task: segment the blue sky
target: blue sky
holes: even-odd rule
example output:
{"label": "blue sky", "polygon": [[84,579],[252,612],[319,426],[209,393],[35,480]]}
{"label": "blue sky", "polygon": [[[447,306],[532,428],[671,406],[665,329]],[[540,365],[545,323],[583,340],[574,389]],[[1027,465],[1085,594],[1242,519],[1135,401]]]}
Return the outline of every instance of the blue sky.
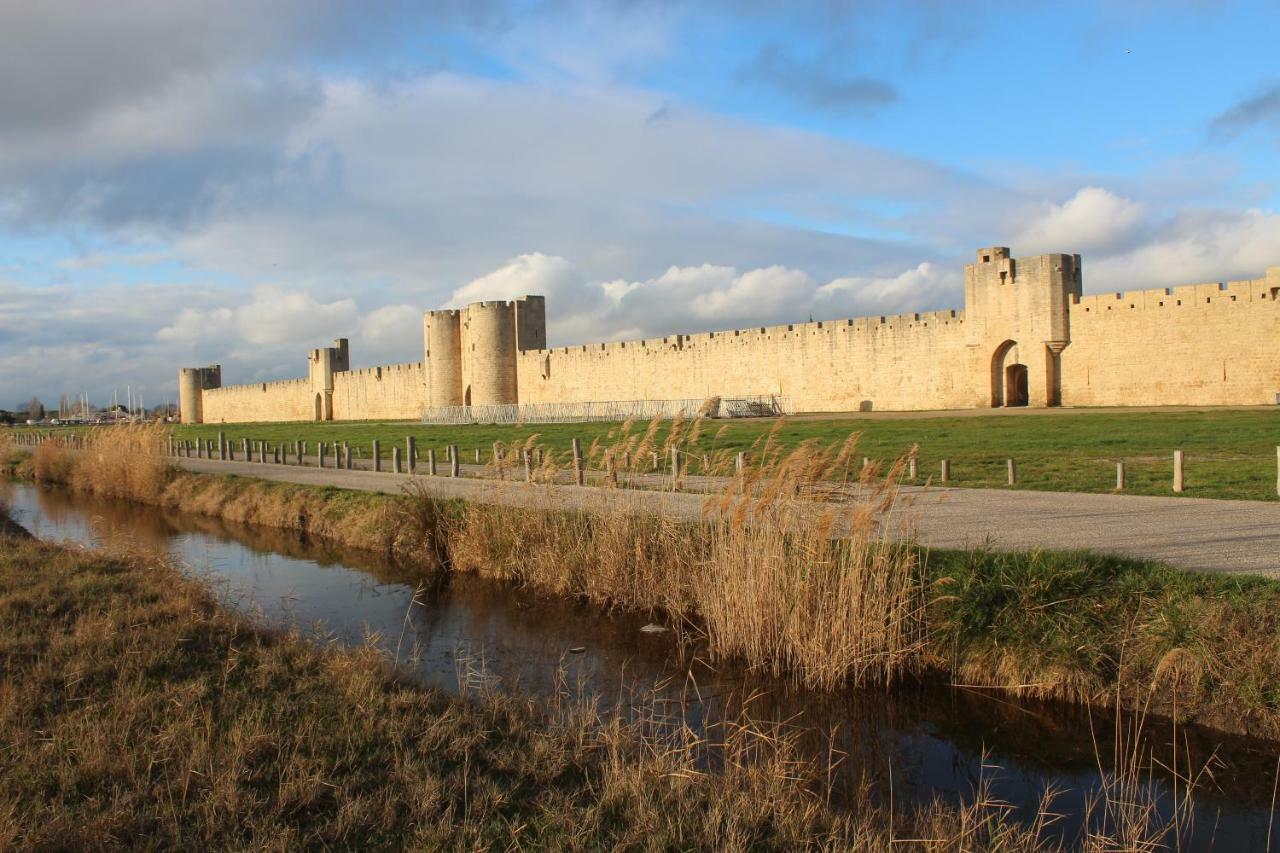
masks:
{"label": "blue sky", "polygon": [[1089,292],[1257,276],[1280,261],[1280,63],[1273,54],[1280,4],[1256,2],[1005,3],[521,2],[446,0],[360,4],[339,0],[54,2],[0,1],[0,406],[85,391],[101,402],[128,382],[156,402],[175,395],[177,366],[221,362],[230,383],[302,375],[306,349],[348,335],[356,365],[420,360],[422,310],[484,297],[546,293],[553,344],[807,319],[960,306],[962,266],[980,245],[1009,244],[1016,253],[1081,252]]}

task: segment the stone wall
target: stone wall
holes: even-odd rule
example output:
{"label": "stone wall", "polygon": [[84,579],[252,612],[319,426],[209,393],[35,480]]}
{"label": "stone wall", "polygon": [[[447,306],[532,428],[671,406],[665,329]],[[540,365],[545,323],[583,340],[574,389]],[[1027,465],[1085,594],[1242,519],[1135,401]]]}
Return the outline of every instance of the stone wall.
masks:
{"label": "stone wall", "polygon": [[219,423],[314,420],[315,402],[310,379],[298,379],[243,385],[226,386],[203,391],[203,423]]}
{"label": "stone wall", "polygon": [[333,419],[340,420],[383,419],[418,419],[428,400],[427,375],[424,363],[418,362],[333,373]]}
{"label": "stone wall", "polygon": [[783,325],[518,353],[518,383],[521,404],[587,400],[632,400],[727,396],[781,395],[791,398],[798,411],[845,411],[975,406],[983,403],[969,380],[975,364],[966,344],[963,313],[941,312]]}
{"label": "stone wall", "polygon": [[1280,384],[1280,268],[1270,268],[1267,278],[1088,296],[1071,306],[1071,343],[1063,353],[1063,402],[1073,406],[1276,404]]}
{"label": "stone wall", "polygon": [[965,310],[814,322],[545,349],[545,306],[541,297],[477,303],[456,311],[428,312],[425,319],[426,361],[351,371],[346,339],[310,353],[307,379],[211,389],[220,379],[194,369],[181,370],[182,414],[210,422],[418,418],[426,406],[542,404],[778,395],[789,399],[797,411],[920,410],[1018,405],[1180,405],[1275,404],[1280,393],[1280,266],[1254,280],[1082,297],[1082,269],[1079,255],[1049,254],[1016,260],[1005,247],[988,247],[965,270]]}

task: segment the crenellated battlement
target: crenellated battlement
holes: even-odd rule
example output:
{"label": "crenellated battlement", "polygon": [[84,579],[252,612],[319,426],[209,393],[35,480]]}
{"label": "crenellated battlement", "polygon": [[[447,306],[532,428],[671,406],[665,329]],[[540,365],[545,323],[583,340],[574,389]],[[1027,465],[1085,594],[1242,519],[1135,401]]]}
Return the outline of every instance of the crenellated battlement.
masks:
{"label": "crenellated battlement", "polygon": [[545,298],[537,296],[482,301],[423,313],[423,360],[351,370],[347,338],[309,351],[306,378],[221,387],[220,367],[182,368],[179,375],[183,418],[209,421],[389,418],[411,418],[427,406],[471,406],[782,395],[802,411],[966,408],[987,406],[1227,404],[1280,402],[1280,265],[1259,278],[1085,295],[1080,255],[1057,253],[1015,258],[1007,246],[978,249],[974,262],[965,266],[963,309],[830,319],[547,348]]}
{"label": "crenellated battlement", "polygon": [[1072,310],[1077,317],[1114,311],[1156,310],[1180,308],[1202,308],[1216,306],[1245,305],[1264,302],[1273,304],[1280,300],[1280,268],[1272,268],[1277,270],[1276,277],[1188,285],[1082,296],[1074,299]]}

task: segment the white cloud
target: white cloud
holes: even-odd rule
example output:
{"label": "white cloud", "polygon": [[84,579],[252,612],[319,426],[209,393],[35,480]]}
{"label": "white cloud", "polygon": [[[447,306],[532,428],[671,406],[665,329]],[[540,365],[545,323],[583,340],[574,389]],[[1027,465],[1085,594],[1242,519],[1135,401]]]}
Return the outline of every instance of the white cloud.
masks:
{"label": "white cloud", "polygon": [[356,303],[351,298],[321,304],[310,293],[263,285],[254,290],[253,299],[246,304],[234,307],[219,307],[207,310],[190,308],[182,310],[175,322],[156,331],[156,340],[165,342],[218,340],[233,348],[239,343],[270,347],[289,343],[306,350],[322,341],[346,335],[356,322]]}
{"label": "white cloud", "polygon": [[1184,212],[1165,223],[1149,238],[1120,253],[1101,259],[1092,264],[1085,258],[1084,268],[1085,290],[1095,292],[1113,291],[1261,277],[1268,267],[1280,266],[1280,213],[1252,208],[1242,212],[1204,211]]}
{"label": "white cloud", "polygon": [[359,364],[371,364],[370,355],[385,354],[381,363],[419,362],[423,357],[423,309],[417,306],[405,305],[389,305],[370,311],[360,319],[358,335],[352,342],[354,356]]}
{"label": "white cloud", "polygon": [[1060,204],[1044,203],[1017,235],[1015,244],[1020,252],[1035,254],[1050,252],[1067,252],[1071,253],[1102,252],[1128,244],[1143,223],[1148,210],[1144,204],[1118,195],[1102,187],[1088,186],[1080,189],[1068,200]]}
{"label": "white cloud", "polygon": [[883,277],[846,277],[833,280],[819,288],[816,295],[816,303],[822,308],[847,314],[868,315],[963,307],[962,273],[960,268],[944,268],[926,262],[893,276]]}
{"label": "white cloud", "polygon": [[892,276],[843,277],[821,284],[805,271],[777,265],[740,271],[730,266],[710,264],[670,268],[652,279],[588,281],[568,259],[535,253],[518,257],[455,292],[454,304],[539,293],[548,297],[549,340],[552,346],[784,323],[902,311],[960,307],[960,271],[923,263]]}
{"label": "white cloud", "polygon": [[473,280],[454,291],[448,307],[460,307],[473,302],[497,299],[509,300],[530,294],[544,295],[553,302],[582,296],[584,280],[576,267],[564,258],[535,252],[518,256],[499,268]]}

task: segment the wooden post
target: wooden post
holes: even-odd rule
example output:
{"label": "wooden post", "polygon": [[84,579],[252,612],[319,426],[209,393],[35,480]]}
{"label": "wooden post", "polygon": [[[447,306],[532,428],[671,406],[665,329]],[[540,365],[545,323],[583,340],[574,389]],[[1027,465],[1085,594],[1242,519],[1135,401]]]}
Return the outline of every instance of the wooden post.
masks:
{"label": "wooden post", "polygon": [[918,459],[914,454],[908,458],[908,476],[910,480],[914,481],[918,479]]}
{"label": "wooden post", "polygon": [[617,487],[618,483],[618,479],[616,467],[611,452],[606,453],[605,459],[609,484],[613,487]]}
{"label": "wooden post", "polygon": [[1277,494],[1280,495],[1280,445],[1277,448]]}
{"label": "wooden post", "polygon": [[500,442],[494,442],[492,446],[492,464],[500,479],[505,480],[505,474],[501,452]]}
{"label": "wooden post", "polygon": [[344,469],[349,470],[351,469],[351,448],[349,442],[343,441],[343,465]]}
{"label": "wooden post", "polygon": [[381,472],[380,445],[380,440],[374,439],[372,442],[372,449],[373,471],[377,472]]}
{"label": "wooden post", "polygon": [[224,431],[218,431],[218,437],[219,457],[221,461],[227,461],[227,439]]}
{"label": "wooden post", "polygon": [[941,483],[949,483],[951,476],[951,465],[950,460],[945,459],[941,461]]}
{"label": "wooden post", "polygon": [[652,459],[652,470],[657,471],[659,466],[658,457],[658,452],[654,451],[651,453]]}
{"label": "wooden post", "polygon": [[416,442],[414,436],[406,436],[406,463],[407,471],[412,474],[416,472],[416,461],[417,457],[416,450]]}
{"label": "wooden post", "polygon": [[1174,450],[1174,469],[1173,490],[1176,494],[1184,491],[1184,454],[1182,450]]}
{"label": "wooden post", "polygon": [[479,448],[476,448],[474,452],[475,457],[475,461],[476,465],[481,464],[481,453]]}
{"label": "wooden post", "polygon": [[572,452],[575,481],[578,486],[584,485],[585,475],[580,440],[575,436],[572,440]]}
{"label": "wooden post", "polygon": [[246,462],[252,461],[250,450],[250,443],[248,438],[242,438],[242,449],[244,456]]}
{"label": "wooden post", "polygon": [[678,447],[672,445],[671,450],[671,463],[672,491],[677,490],[679,482],[681,470],[681,455]]}
{"label": "wooden post", "polygon": [[1116,463],[1116,490],[1124,490],[1126,487],[1125,464],[1122,460]]}
{"label": "wooden post", "polygon": [[278,446],[273,449],[273,460],[274,464],[281,464],[281,447]]}
{"label": "wooden post", "polygon": [[456,478],[460,476],[460,465],[459,454],[457,445],[449,445],[450,461],[450,477]]}
{"label": "wooden post", "polygon": [[735,471],[740,474],[746,469],[746,454],[742,451],[736,452],[735,461]]}
{"label": "wooden post", "polygon": [[1008,459],[1007,462],[1008,485],[1012,486],[1017,484],[1017,476],[1016,463],[1014,459]]}
{"label": "wooden post", "polygon": [[318,442],[317,447],[317,467],[321,468],[325,467],[325,462],[326,444],[323,442]]}
{"label": "wooden post", "polygon": [[295,452],[297,465],[302,466],[303,464],[303,445],[301,440],[295,442]]}
{"label": "wooden post", "polygon": [[431,476],[436,476],[437,472],[436,452],[435,448],[430,448],[427,450],[428,470],[428,474]]}
{"label": "wooden post", "polygon": [[402,459],[401,448],[398,446],[394,446],[392,453],[392,472],[396,474],[402,473]]}
{"label": "wooden post", "polygon": [[522,450],[525,479],[526,482],[532,482],[533,478],[532,453],[528,450]]}

